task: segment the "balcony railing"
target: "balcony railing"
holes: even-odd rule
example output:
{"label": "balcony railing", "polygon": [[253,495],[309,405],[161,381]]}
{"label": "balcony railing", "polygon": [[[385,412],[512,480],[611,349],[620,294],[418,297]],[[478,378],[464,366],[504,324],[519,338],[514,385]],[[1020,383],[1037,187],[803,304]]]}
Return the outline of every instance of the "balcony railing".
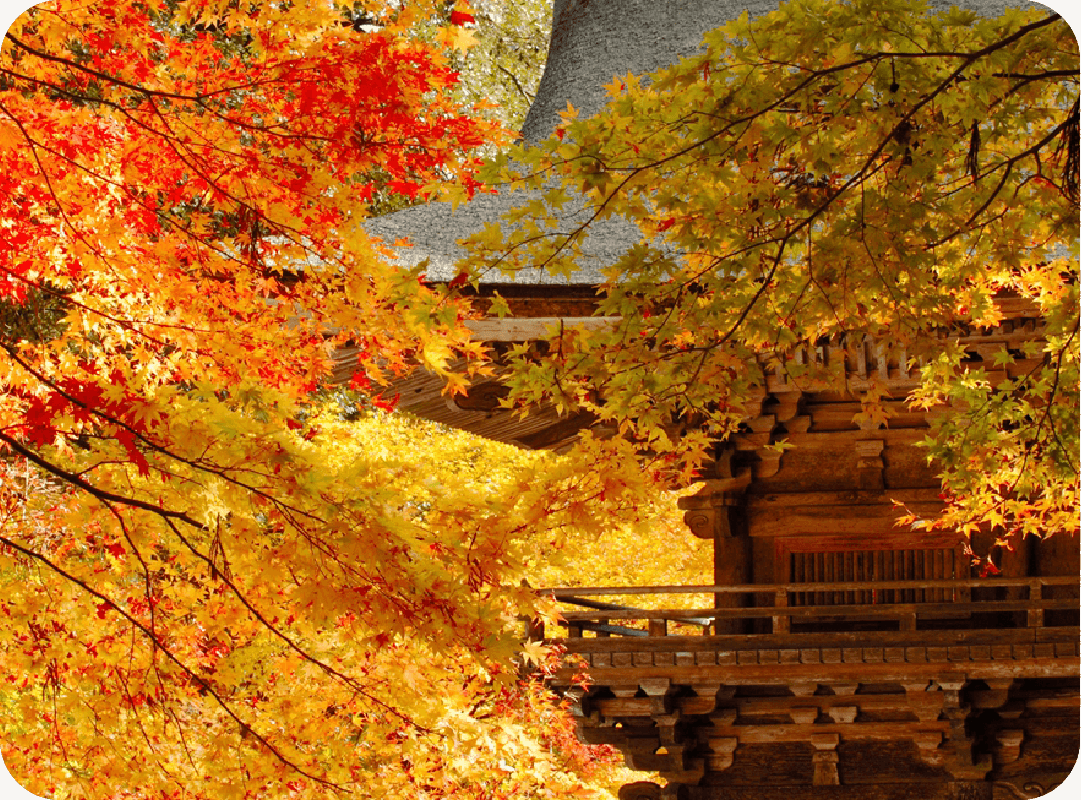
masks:
{"label": "balcony railing", "polygon": [[[756,633],[791,634],[822,632],[824,624],[839,629],[857,622],[883,630],[914,631],[925,628],[966,630],[1011,627],[1076,626],[1078,578],[1071,576],[962,579],[908,581],[803,582],[720,586],[570,587],[545,590],[563,605],[562,622],[572,640],[590,632],[598,636],[656,637],[669,635],[669,624],[678,625],[685,636],[688,627],[702,635],[715,634],[718,621],[741,620]],[[716,606],[707,608],[641,608],[588,599],[600,596],[677,596],[690,594],[714,594]],[[923,600],[908,603],[900,598],[913,595]],[[544,635],[534,627],[531,636]],[[903,590],[918,590],[907,596]]]}

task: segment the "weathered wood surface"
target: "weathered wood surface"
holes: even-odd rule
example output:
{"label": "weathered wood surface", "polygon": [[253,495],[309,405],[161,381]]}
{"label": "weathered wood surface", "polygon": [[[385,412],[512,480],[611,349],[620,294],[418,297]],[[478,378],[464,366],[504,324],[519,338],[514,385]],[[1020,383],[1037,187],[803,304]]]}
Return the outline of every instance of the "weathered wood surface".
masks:
{"label": "weathered wood surface", "polygon": [[593,316],[585,317],[543,317],[487,317],[482,319],[468,320],[464,323],[471,332],[473,338],[484,342],[524,342],[537,339],[541,339],[553,334],[557,335],[574,329],[601,330],[614,326],[620,319],[619,317]]}
{"label": "weathered wood surface", "polygon": [[[807,648],[784,650],[689,651],[670,653],[619,653],[606,660],[603,654],[594,654],[589,671],[591,680],[598,685],[630,684],[653,679],[667,679],[680,684],[714,683],[783,685],[791,683],[828,682],[843,679],[862,683],[901,682],[920,679],[932,680],[951,675],[964,679],[1040,677],[1076,677],[1080,664],[1076,642],[1045,645],[1011,646],[1008,654],[989,645],[905,648],[903,660],[878,661],[880,648]],[[558,671],[551,679],[554,686],[571,686],[582,668],[566,668]]]}
{"label": "weathered wood surface", "polygon": [[556,599],[577,596],[732,593],[822,590],[839,590],[859,588],[905,588],[926,587],[943,588],[958,587],[1059,586],[1078,586],[1077,577],[1049,575],[1018,578],[977,578],[935,581],[912,581],[908,582],[874,581],[852,583],[840,582],[800,583],[771,583],[735,585],[683,585],[616,587],[558,587],[542,589],[540,593],[553,595]]}
{"label": "weathered wood surface", "polygon": [[885,657],[898,658],[898,647],[944,647],[968,644],[993,646],[1032,645],[1040,643],[1071,642],[1078,638],[1078,626],[1051,628],[1026,627],[966,630],[820,632],[816,633],[727,635],[723,636],[607,637],[548,640],[586,656],[595,652],[725,652],[743,650],[786,650],[857,647],[888,649]]}
{"label": "weathered wood surface", "polygon": [[[763,697],[717,698],[717,687],[705,687],[703,695],[675,696],[670,699],[671,710],[682,715],[712,715],[712,722],[748,723],[762,716],[789,716],[791,722],[833,721],[832,714],[855,709],[861,715],[878,712],[910,712],[921,718],[938,713],[943,707],[942,692],[922,691],[907,693],[870,695],[810,695]],[[655,706],[651,697],[599,697],[590,699],[590,708],[607,718],[648,717],[654,713]],[[1065,704],[1077,698],[1055,698]],[[724,714],[726,709],[733,712],[728,718]]]}
{"label": "weathered wood surface", "polygon": [[1077,609],[1077,601],[1072,599],[1034,600],[940,603],[907,603],[804,606],[773,606],[750,608],[658,609],[649,610],[639,609],[599,611],[564,612],[563,617],[567,622],[625,620],[657,620],[690,621],[712,616],[717,619],[748,618],[774,618],[781,616],[793,619],[820,620],[827,618],[885,618],[894,619],[913,614],[941,618],[973,611],[988,613],[1042,609]]}

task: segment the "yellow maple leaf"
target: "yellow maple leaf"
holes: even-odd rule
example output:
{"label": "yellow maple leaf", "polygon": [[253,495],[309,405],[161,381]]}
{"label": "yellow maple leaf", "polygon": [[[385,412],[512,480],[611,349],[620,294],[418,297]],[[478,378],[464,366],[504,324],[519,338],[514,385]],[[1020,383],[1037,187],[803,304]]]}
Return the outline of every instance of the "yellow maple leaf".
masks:
{"label": "yellow maple leaf", "polygon": [[522,653],[523,657],[527,663],[539,665],[545,660],[551,649],[538,642],[527,642],[522,647]]}
{"label": "yellow maple leaf", "polygon": [[611,82],[603,85],[609,95],[616,98],[624,89],[624,82],[617,76],[613,76]]}
{"label": "yellow maple leaf", "polygon": [[461,26],[448,26],[442,30],[440,37],[441,42],[447,47],[458,50],[462,52],[466,52],[478,42],[477,38],[468,30]]}

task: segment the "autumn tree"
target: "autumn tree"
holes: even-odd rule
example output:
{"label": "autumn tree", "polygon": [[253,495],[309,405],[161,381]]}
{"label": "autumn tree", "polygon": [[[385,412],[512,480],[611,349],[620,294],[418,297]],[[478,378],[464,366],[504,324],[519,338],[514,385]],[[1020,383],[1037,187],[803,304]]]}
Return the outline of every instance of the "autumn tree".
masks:
{"label": "autumn tree", "polygon": [[382,188],[407,196],[449,181],[465,195],[474,189],[475,148],[500,140],[499,126],[450,98],[457,81],[446,48],[462,44],[464,3],[393,2],[334,7],[326,3],[59,1],[32,7],[6,32],[0,64],[0,499],[0,741],[7,766],[30,790],[46,796],[339,796],[473,796],[586,791],[579,774],[589,766],[557,704],[518,670],[524,659],[546,659],[534,644],[522,654],[519,615],[540,613],[533,592],[520,584],[528,563],[569,525],[570,474],[551,492],[543,481],[441,486],[427,460],[389,457],[357,430],[323,414],[319,393],[340,344],[361,348],[352,387],[377,402],[381,379],[417,363],[444,372],[451,357],[480,355],[463,324],[464,303],[387,263],[359,225]]}
{"label": "autumn tree", "polygon": [[524,0],[518,3],[507,0],[479,0],[475,4],[473,33],[477,42],[462,54],[461,84],[464,100],[490,102],[501,122],[510,130],[517,131],[521,129],[543,73],[551,28],[552,0]]}
{"label": "autumn tree", "polygon": [[[536,349],[519,352],[509,402],[521,406],[546,399],[589,411],[686,479],[717,442],[736,430],[767,368],[810,390],[837,380],[826,365],[792,357],[798,348],[879,341],[922,367],[912,405],[954,409],[938,417],[925,446],[941,472],[947,507],[940,519],[909,521],[1010,537],[1078,533],[1078,49],[1067,23],[1043,9],[1013,10],[994,20],[957,10],[934,16],[908,2],[797,0],[758,20],[740,19],[706,36],[707,51],[643,80],[631,75],[613,78],[606,112],[580,121],[571,108],[550,141],[512,151],[487,174],[492,181],[542,188],[550,211],[537,202],[505,236],[495,225],[472,239],[474,269],[545,267],[556,275],[573,272],[581,243],[600,220],[617,215],[636,221],[643,238],[607,269],[599,314],[621,318],[611,330],[566,332],[539,358]],[[1024,352],[1001,351],[990,365],[971,364],[947,334],[998,324],[1003,297],[1022,298],[1046,323],[1045,338]],[[887,424],[883,386],[861,393],[867,422]],[[988,370],[1005,366],[1012,377],[992,382]],[[511,173],[506,165],[518,161],[528,169]]]}
{"label": "autumn tree", "polygon": [[[448,64],[459,76],[450,92],[453,99],[487,119],[497,122],[509,133],[518,132],[522,127],[545,66],[552,12],[552,0],[478,0],[469,11],[459,4],[446,1],[416,32],[427,41],[449,43]],[[400,187],[388,180],[375,188],[371,212],[374,217],[425,202],[425,197],[413,191],[402,192]],[[342,9],[343,21],[358,29],[379,26],[381,21],[358,5]],[[494,143],[479,150],[488,157],[498,151]]]}
{"label": "autumn tree", "polygon": [[[810,0],[712,35],[709,51],[643,83],[617,79],[607,116],[568,124],[542,149],[518,154],[542,185],[555,173],[587,199],[595,219],[617,212],[637,220],[647,238],[611,268],[601,313],[623,318],[615,331],[568,334],[542,357],[524,352],[511,383],[516,404],[548,397],[590,409],[623,435],[584,436],[575,458],[539,461],[492,480],[472,480],[455,444],[420,438],[386,452],[382,437],[339,422],[319,404],[334,349],[349,342],[361,350],[352,387],[377,405],[381,379],[419,363],[463,385],[447,368],[457,356],[485,369],[462,321],[469,309],[453,292],[419,283],[417,270],[391,269],[360,226],[375,200],[444,188],[460,198],[479,188],[473,153],[498,139],[497,125],[455,103],[450,50],[468,43],[478,7],[425,0],[353,4],[103,0],[88,6],[62,0],[33,8],[8,31],[0,63],[0,352],[0,570],[6,591],[0,603],[0,735],[7,765],[38,794],[193,796],[519,796],[583,792],[589,754],[577,751],[565,716],[517,667],[548,656],[519,639],[518,616],[547,613],[523,580],[576,536],[626,535],[623,526],[652,524],[644,504],[682,466],[684,474],[737,423],[760,364],[782,367],[810,387],[823,376],[786,358],[791,347],[831,337],[883,337],[925,361],[925,382],[915,402],[965,404],[969,424],[938,429],[931,445],[954,501],[944,522],[1041,533],[1076,529],[1077,294],[1077,50],[1064,23],[1036,12],[989,21],[911,16],[911,3],[835,6]],[[935,337],[953,327],[993,324],[1002,292],[1031,298],[1049,324],[1040,352],[1000,355],[1036,361],[1028,372],[995,386]],[[501,243],[484,236],[490,263],[567,269],[590,224],[564,231]],[[456,469],[432,474],[441,456]],[[872,391],[865,414],[882,413]]]}

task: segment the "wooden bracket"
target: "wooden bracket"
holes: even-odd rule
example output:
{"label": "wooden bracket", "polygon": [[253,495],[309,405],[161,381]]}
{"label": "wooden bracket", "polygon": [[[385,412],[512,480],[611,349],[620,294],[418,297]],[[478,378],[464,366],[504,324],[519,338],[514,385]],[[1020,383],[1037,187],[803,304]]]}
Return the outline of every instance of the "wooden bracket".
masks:
{"label": "wooden bracket", "polygon": [[834,723],[838,723],[847,724],[854,723],[859,710],[857,706],[834,706],[829,708],[827,712]]}
{"label": "wooden bracket", "polygon": [[813,770],[812,785],[839,785],[838,756],[836,751],[840,737],[836,734],[813,734],[811,738],[811,743],[815,750],[812,756]]}
{"label": "wooden bracket", "polygon": [[672,690],[670,678],[644,678],[639,680],[639,685],[644,693],[650,698],[652,715],[656,716],[666,714],[672,709],[669,696]]}
{"label": "wooden bracket", "polygon": [[940,732],[929,731],[920,733],[914,737],[914,741],[919,751],[920,756],[923,761],[930,765],[938,765],[942,763],[946,754],[940,748],[943,738]]}
{"label": "wooden bracket", "polygon": [[711,753],[707,758],[708,767],[712,771],[721,771],[730,767],[734,759],[734,752],[738,745],[738,739],[734,737],[722,737],[718,738],[708,738],[707,743]]}
{"label": "wooden bracket", "polygon": [[992,753],[996,766],[1012,763],[1020,757],[1021,746],[1024,738],[1024,730],[998,730],[995,736],[995,742]]}
{"label": "wooden bracket", "polygon": [[800,724],[811,724],[815,722],[819,715],[819,710],[818,706],[809,706],[807,707],[793,707],[788,710],[789,715],[793,723]]}

